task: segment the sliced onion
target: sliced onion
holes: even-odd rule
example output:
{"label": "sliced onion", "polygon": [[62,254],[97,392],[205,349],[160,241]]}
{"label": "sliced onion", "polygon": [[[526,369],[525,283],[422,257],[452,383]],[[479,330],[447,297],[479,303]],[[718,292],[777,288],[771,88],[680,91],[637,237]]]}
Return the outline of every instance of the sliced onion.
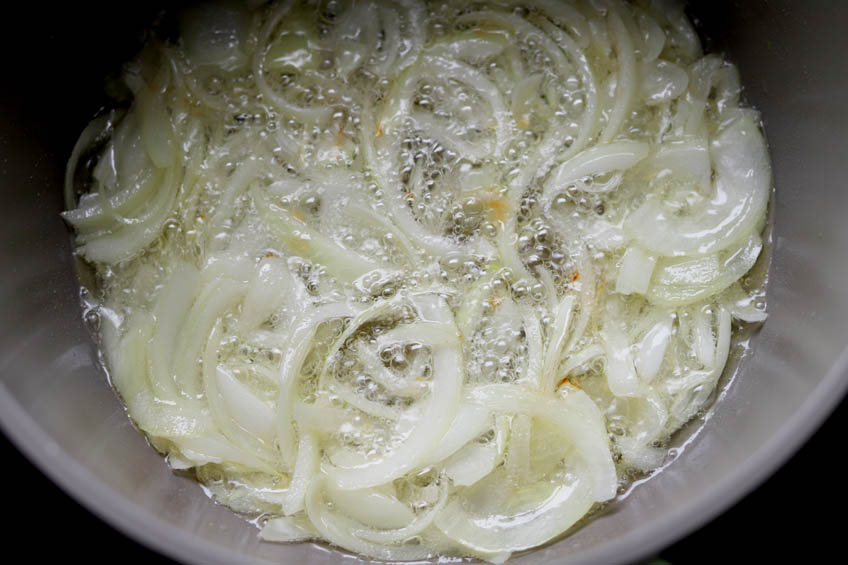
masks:
{"label": "sliced onion", "polygon": [[706,139],[699,137],[690,137],[682,139],[668,141],[658,147],[650,162],[651,168],[655,171],[656,179],[660,180],[669,178],[673,181],[686,183],[693,182],[697,190],[706,192],[710,190],[712,170],[710,160],[709,145]]}
{"label": "sliced onion", "polygon": [[474,442],[467,444],[445,462],[445,473],[452,481],[455,486],[471,486],[490,474],[503,460],[506,446],[508,431],[508,416],[497,416],[494,431],[495,436],[492,440],[482,444]]}
{"label": "sliced onion", "polygon": [[[432,347],[433,373],[430,397],[421,411],[412,422],[412,429],[401,444],[385,455],[376,457],[363,464],[349,467],[330,466],[327,470],[328,477],[342,489],[355,489],[373,487],[395,479],[417,467],[422,460],[427,457],[447,430],[455,416],[459,405],[462,381],[462,355],[458,340],[454,339],[452,343],[424,343]],[[444,318],[453,318],[446,304],[440,299],[440,309]],[[453,325],[454,336],[459,335]],[[420,334],[416,339],[422,342]]]}
{"label": "sliced onion", "polygon": [[139,105],[142,138],[148,154],[155,167],[164,168],[173,166],[177,153],[173,136],[173,128],[163,96],[147,90],[140,96]]}
{"label": "sliced onion", "polygon": [[256,329],[274,313],[288,304],[295,301],[302,301],[306,298],[299,293],[300,288],[296,284],[289,270],[285,260],[275,256],[262,258],[255,278],[247,289],[239,319],[239,326],[241,333],[247,333]]}
{"label": "sliced onion", "polygon": [[637,246],[629,246],[624,254],[616,281],[616,292],[622,294],[646,294],[648,290],[656,264],[657,258]]}
{"label": "sliced onion", "polygon": [[295,464],[295,439],[292,424],[292,412],[295,400],[294,395],[301,368],[306,357],[309,352],[313,336],[321,323],[335,318],[353,317],[357,311],[346,304],[335,303],[322,306],[303,314],[292,322],[293,328],[287,349],[280,368],[280,389],[277,405],[277,442],[284,462],[291,467]]}
{"label": "sliced onion", "polygon": [[245,65],[247,61],[246,51],[250,24],[250,15],[241,4],[233,2],[208,2],[194,7],[182,17],[182,38],[189,58],[194,64],[216,66],[227,71],[235,70]]}
{"label": "sliced onion", "polygon": [[642,35],[642,44],[644,48],[642,55],[643,60],[647,62],[654,61],[662,52],[666,42],[666,38],[665,33],[657,21],[645,12],[641,10],[637,10],[637,23],[639,30]]}
{"label": "sliced onion", "polygon": [[732,123],[712,141],[710,150],[715,176],[714,195],[707,205],[686,215],[678,215],[666,210],[658,197],[650,198],[627,219],[625,227],[638,242],[646,248],[666,256],[699,255],[722,250],[745,234],[755,230],[764,215],[769,195],[770,169],[765,143],[756,125],[750,118],[744,117]]}
{"label": "sliced onion", "polygon": [[558,399],[548,395],[508,385],[484,385],[471,390],[471,397],[475,402],[496,412],[525,414],[559,428],[576,449],[578,456],[587,464],[591,477],[590,491],[597,501],[607,500],[615,495],[617,484],[617,478],[608,445],[608,441],[600,412],[592,400],[580,390],[570,390]]}
{"label": "sliced onion", "polygon": [[481,512],[470,508],[469,494],[458,494],[436,518],[436,524],[444,534],[475,550],[488,552],[517,551],[539,545],[557,536],[570,527],[590,509],[593,503],[590,479],[581,473],[568,477],[561,483],[552,485],[546,482],[536,483],[527,488],[541,492],[531,494],[538,501],[534,507],[516,513],[511,507],[510,493],[518,496],[530,494],[515,490],[509,483],[504,472],[496,472],[472,487],[474,498],[493,498],[498,501],[493,507]]}
{"label": "sliced onion", "polygon": [[356,532],[363,527],[355,520],[333,511],[327,505],[325,500],[326,480],[324,476],[318,476],[313,482],[309,489],[306,500],[306,510],[310,521],[324,539],[352,551],[379,559],[394,561],[408,561],[428,559],[437,553],[440,548],[435,544],[393,544],[375,543],[358,538]]}
{"label": "sliced onion", "polygon": [[[385,365],[373,349],[364,345],[357,347],[357,357],[364,366],[365,370],[372,380],[379,383],[390,395],[417,398],[423,394],[428,388],[426,383],[418,380],[416,376],[421,374],[414,369],[410,369],[408,373],[412,378],[406,378],[399,376]],[[416,357],[417,362],[420,357]]]}
{"label": "sliced onion", "polygon": [[241,382],[225,369],[218,367],[216,371],[217,385],[228,411],[239,425],[247,431],[267,440],[273,438],[275,434],[275,417],[273,408],[254,394],[249,387]]}
{"label": "sliced onion", "polygon": [[575,263],[579,280],[577,285],[579,300],[578,310],[573,330],[565,351],[570,352],[582,338],[593,312],[596,301],[597,292],[594,268],[584,243],[579,243],[574,247]]}
{"label": "sliced onion", "polygon": [[628,169],[646,157],[649,151],[648,143],[633,141],[620,141],[602,145],[597,145],[580,153],[568,161],[561,164],[553,171],[545,182],[544,195],[545,202],[549,206],[557,192],[563,190],[568,184],[585,177],[617,170]]}
{"label": "sliced onion", "polygon": [[690,58],[698,56],[701,52],[701,45],[697,33],[692,26],[684,11],[684,5],[672,0],[652,0],[652,15],[659,18],[670,26],[670,41],[681,53]]}
{"label": "sliced onion", "polygon": [[561,367],[561,375],[566,376],[574,370],[591,362],[605,354],[605,350],[599,345],[593,344],[578,352],[568,356],[566,360]]}
{"label": "sliced onion", "polygon": [[714,343],[715,343],[712,328],[711,313],[701,310],[696,313],[693,328],[694,353],[699,362],[704,366],[708,368],[713,367],[716,361],[715,357],[716,353]]}
{"label": "sliced onion", "polygon": [[366,116],[363,121],[363,135],[366,139],[364,153],[376,180],[389,193],[385,200],[391,215],[391,219],[402,233],[415,245],[433,254],[441,255],[455,251],[461,247],[448,238],[431,232],[414,218],[407,199],[400,191],[396,190],[400,183],[396,165],[396,156],[400,149],[400,140],[396,135],[384,133],[378,140],[374,138],[377,125]]}
{"label": "sliced onion", "polygon": [[567,28],[569,34],[573,37],[575,42],[581,50],[588,47],[590,34],[587,21],[583,14],[574,6],[554,0],[531,0],[530,4],[541,11],[557,25]]}
{"label": "sliced onion", "polygon": [[62,213],[63,218],[74,226],[80,233],[101,232],[108,229],[117,227],[124,217],[129,217],[142,210],[145,202],[154,196],[161,187],[165,176],[164,172],[149,169],[140,174],[134,184],[110,196],[99,193],[89,193],[80,200],[79,207]]}
{"label": "sliced onion", "polygon": [[485,432],[491,426],[491,415],[488,410],[475,404],[465,402],[461,404],[454,419],[439,444],[423,464],[430,465],[438,463],[451,456],[471,441]]}
{"label": "sliced onion", "polygon": [[267,520],[260,531],[259,535],[263,540],[273,542],[289,543],[306,541],[314,539],[318,537],[318,533],[305,516],[281,516]]}
{"label": "sliced onion", "polygon": [[[209,433],[215,428],[207,410],[198,403],[181,399],[171,403],[159,401],[151,393],[147,387],[147,377],[145,369],[148,365],[148,343],[153,331],[153,324],[148,320],[132,320],[124,336],[112,351],[116,352],[110,362],[112,373],[112,383],[123,399],[134,421],[141,430],[153,436],[167,438],[198,437]],[[109,323],[105,332],[115,334],[114,330],[108,330]]]}
{"label": "sliced onion", "polygon": [[525,339],[527,346],[527,362],[525,374],[522,377],[522,381],[530,383],[534,387],[548,386],[547,378],[544,372],[545,368],[545,363],[541,328],[541,324],[538,315],[533,308],[525,304],[520,304],[518,310],[521,314],[521,323],[524,329]]}
{"label": "sliced onion", "polygon": [[258,191],[253,191],[252,195],[266,221],[278,237],[293,253],[325,266],[337,278],[349,282],[377,268],[379,266],[370,260],[343,248],[283,208],[270,202]]}
{"label": "sliced onion", "polygon": [[423,48],[425,27],[422,21],[426,14],[425,8],[423,4],[415,0],[397,0],[397,3],[402,6],[405,14],[406,25],[404,29],[403,39],[399,42],[404,46],[398,52],[398,59],[393,68],[393,72],[400,72],[404,70],[416,60]]}
{"label": "sliced onion", "polygon": [[254,52],[252,63],[253,76],[259,89],[265,98],[270,102],[282,113],[310,124],[324,121],[332,114],[332,108],[327,106],[310,108],[299,106],[290,102],[273,90],[265,78],[264,71],[264,63],[266,52],[270,38],[284,16],[288,13],[292,6],[292,2],[282,2],[268,18],[259,34],[259,43]]}
{"label": "sliced onion", "polygon": [[685,305],[704,299],[709,296],[719,293],[735,282],[753,267],[762,249],[760,237],[755,233],[746,239],[740,246],[715,254],[700,258],[690,259],[672,259],[661,261],[658,265],[655,280],[648,293],[648,297],[653,303],[663,305]]}
{"label": "sliced onion", "polygon": [[[231,377],[230,381],[221,378],[221,372],[218,367],[218,351],[221,340],[221,324],[219,319],[213,328],[202,356],[202,373],[203,393],[211,416],[220,434],[225,440],[251,456],[264,461],[263,468],[274,469],[278,460],[276,450],[272,448],[274,418],[272,410],[249,392],[247,388]],[[226,389],[222,391],[220,385],[223,381]],[[259,412],[252,413],[251,409]]]}
{"label": "sliced onion", "polygon": [[495,125],[495,154],[500,154],[505,146],[507,130],[507,112],[501,96],[496,87],[480,71],[462,62],[435,56],[423,56],[405,75],[398,84],[395,92],[389,94],[381,112],[379,124],[389,135],[395,135],[395,130],[405,117],[411,114],[412,97],[415,84],[423,77],[434,77],[442,80],[451,79],[466,84],[474,89],[489,105]]}
{"label": "sliced onion", "polygon": [[478,64],[488,59],[495,57],[501,53],[508,44],[507,38],[502,34],[475,30],[472,32],[460,33],[439,39],[424,52],[428,55],[438,56],[453,59],[457,59]]}
{"label": "sliced onion", "polygon": [[571,328],[571,322],[576,301],[574,295],[567,295],[559,304],[556,310],[553,327],[545,355],[544,367],[542,372],[543,378],[541,391],[552,391],[555,387],[558,375],[557,371],[567,342],[568,332]]}
{"label": "sliced onion", "polygon": [[176,166],[168,169],[152,200],[148,203],[144,212],[124,226],[120,220],[117,225],[107,231],[94,234],[78,234],[78,241],[83,244],[79,247],[80,252],[91,261],[112,264],[132,258],[139,253],[157,238],[170,213],[178,188],[178,176],[181,171],[177,171]]}
{"label": "sliced onion", "polygon": [[642,65],[640,88],[641,97],[648,105],[656,105],[666,103],[682,95],[687,89],[689,77],[684,69],[668,61],[663,60],[655,61]]}
{"label": "sliced onion", "polygon": [[313,433],[307,430],[301,430],[299,436],[296,461],[291,476],[291,481],[282,504],[282,508],[285,515],[290,516],[302,510],[307,492],[314,479],[319,467],[319,446]]}
{"label": "sliced onion", "polygon": [[154,394],[162,400],[176,401],[178,394],[176,383],[177,378],[173,371],[173,367],[176,356],[178,337],[182,329],[183,323],[193,304],[200,281],[200,274],[194,267],[184,264],[176,267],[170,276],[168,282],[159,295],[153,313],[156,320],[156,329],[151,339],[151,349],[157,353],[150,358],[151,383]]}
{"label": "sliced onion", "polygon": [[614,318],[606,321],[600,333],[603,340],[606,357],[605,371],[608,387],[615,396],[628,397],[634,397],[643,395],[643,388],[638,378],[626,333],[620,326],[620,322]]}
{"label": "sliced onion", "polygon": [[692,101],[687,121],[685,125],[687,133],[697,133],[706,128],[705,115],[711,94],[714,89],[715,111],[719,117],[719,123],[723,125],[729,122],[735,115],[738,108],[738,101],[741,90],[738,73],[734,66],[726,64],[722,59],[715,55],[708,55],[693,64],[690,69],[691,83],[690,93]]}
{"label": "sliced onion", "polygon": [[658,373],[664,358],[671,337],[673,320],[671,316],[667,316],[657,322],[647,331],[639,344],[634,363],[637,373],[643,382],[650,383]]}
{"label": "sliced onion", "polygon": [[275,473],[276,469],[262,459],[234,444],[219,434],[212,434],[207,436],[195,437],[183,437],[173,440],[179,450],[181,457],[188,460],[197,467],[210,463],[237,465],[245,469],[251,469],[266,473]]}
{"label": "sliced onion", "polygon": [[346,515],[372,527],[386,530],[403,528],[415,519],[415,515],[409,507],[398,500],[396,496],[390,492],[392,488],[370,488],[359,490],[346,490],[335,488],[332,483],[327,483],[327,495],[334,505],[334,509]]}
{"label": "sliced onion", "polygon": [[669,409],[669,413],[676,427],[692,418],[702,407],[712,393],[714,388],[726,365],[730,349],[731,337],[731,316],[729,310],[719,306],[716,317],[714,365],[707,369],[691,371],[679,379],[670,379],[664,387],[668,393],[675,397]]}
{"label": "sliced onion", "polygon": [[371,209],[358,203],[351,201],[347,208],[348,213],[352,216],[388,232],[403,249],[411,263],[417,262],[417,252],[409,238],[384,216],[379,214]]}
{"label": "sliced onion", "polygon": [[238,200],[244,193],[250,184],[256,180],[262,167],[261,159],[254,157],[248,157],[241,162],[238,167],[230,176],[227,183],[222,189],[222,195],[218,203],[214,214],[210,221],[210,228],[215,236],[220,232],[225,230],[232,221],[235,211],[235,207]]}
{"label": "sliced onion", "polygon": [[622,12],[617,4],[610,6],[607,17],[612,35],[618,63],[618,70],[615,81],[615,97],[614,104],[600,138],[601,143],[611,142],[619,132],[635,100],[636,89],[638,82],[637,71],[633,42],[627,27],[622,18]]}
{"label": "sliced onion", "polygon": [[531,419],[527,414],[515,414],[510,421],[509,435],[503,468],[508,478],[515,484],[526,484],[530,477],[530,457]]}
{"label": "sliced onion", "polygon": [[626,464],[640,471],[647,472],[660,466],[668,451],[656,446],[660,442],[665,440],[666,427],[669,417],[668,411],[664,403],[655,391],[648,391],[644,397],[623,399],[625,416],[628,423],[626,435],[617,437],[615,441],[621,455]]}
{"label": "sliced onion", "polygon": [[177,385],[182,394],[190,399],[198,398],[202,391],[201,376],[198,366],[198,361],[201,357],[204,346],[217,320],[224,314],[239,304],[245,293],[245,283],[226,278],[220,278],[207,285],[200,294],[185,319],[177,337],[174,361],[171,371],[178,377]]}
{"label": "sliced onion", "polygon": [[375,54],[374,71],[380,76],[384,76],[394,71],[394,64],[400,54],[400,17],[397,10],[391,6],[382,5],[378,7],[381,30],[383,37],[377,53]]}
{"label": "sliced onion", "polygon": [[722,294],[722,303],[728,310],[734,318],[747,322],[757,323],[765,321],[768,316],[761,305],[757,304],[755,297],[743,290],[739,284],[733,284]]}
{"label": "sliced onion", "polygon": [[365,540],[377,543],[398,543],[402,542],[431,529],[430,527],[435,518],[445,505],[449,494],[449,489],[446,481],[442,481],[438,484],[439,492],[438,499],[430,507],[416,516],[401,527],[393,529],[381,529],[363,528],[356,531],[357,536]]}
{"label": "sliced onion", "polygon": [[[64,187],[64,199],[67,210],[61,214],[65,218],[72,213],[77,205],[75,179],[80,159],[86,151],[91,150],[96,143],[108,138],[112,133],[119,115],[115,110],[100,116],[91,121],[84,129],[77,140],[73,148],[65,170]],[[107,160],[102,157],[98,163]]]}
{"label": "sliced onion", "polygon": [[342,401],[368,415],[379,419],[396,421],[403,416],[401,409],[371,400],[355,392],[344,386],[338,386],[332,384],[328,386],[329,391],[336,396]]}
{"label": "sliced onion", "polygon": [[338,70],[343,76],[348,76],[367,62],[377,47],[380,20],[377,6],[369,3],[353,4],[346,12],[342,20],[333,30],[329,40],[335,46],[335,63]]}
{"label": "sliced onion", "polygon": [[[552,540],[618,491],[617,467],[648,472],[664,461],[663,441],[707,403],[728,360],[732,319],[760,321],[766,317],[743,278],[760,256],[770,174],[757,112],[739,107],[739,79],[734,67],[713,56],[701,57],[697,38],[682,11],[655,0],[633,7],[616,0],[594,0],[576,7],[551,0],[501,0],[470,7],[449,4],[439,16],[416,0],[385,0],[342,7],[320,6],[321,33],[306,33],[286,22],[307,15],[289,1],[266,6],[245,21],[246,9],[219,3],[198,10],[217,30],[187,29],[184,39],[140,61],[126,79],[137,100],[120,122],[102,117],[78,141],[66,174],[67,221],[76,231],[79,252],[106,281],[100,329],[112,380],[138,426],[174,468],[192,469],[220,503],[264,519],[260,536],[269,541],[323,540],[378,560],[419,560],[444,555],[502,562],[515,552]],[[75,177],[89,172],[88,150],[105,144],[91,173],[89,193],[75,201]],[[523,299],[512,295],[522,284],[545,290]],[[493,352],[500,365],[497,385],[487,382]],[[432,16],[449,25],[432,37]],[[551,206],[560,192],[568,192],[566,206]],[[405,364],[397,351],[416,351]],[[456,257],[468,271],[453,270]],[[480,351],[479,335],[492,351]]]}

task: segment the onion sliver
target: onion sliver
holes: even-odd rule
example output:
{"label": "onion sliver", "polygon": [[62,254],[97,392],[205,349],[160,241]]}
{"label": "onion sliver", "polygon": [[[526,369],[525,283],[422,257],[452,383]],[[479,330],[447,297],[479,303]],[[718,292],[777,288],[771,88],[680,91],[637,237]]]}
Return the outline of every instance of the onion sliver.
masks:
{"label": "onion sliver", "polygon": [[601,415],[597,407],[583,391],[570,391],[561,398],[554,398],[538,392],[505,385],[485,385],[475,389],[470,393],[473,401],[496,412],[526,414],[532,417],[548,422],[562,430],[567,439],[573,443],[579,456],[586,465],[591,477],[590,491],[595,500],[602,501],[614,497],[617,486],[617,479]]}
{"label": "onion sliver", "polygon": [[732,123],[711,142],[710,153],[715,173],[714,194],[707,204],[687,215],[679,216],[665,209],[659,197],[655,195],[628,217],[625,226],[634,239],[648,249],[665,256],[701,255],[721,250],[757,229],[764,215],[769,196],[770,168],[765,142],[756,124],[748,117],[742,117]]}
{"label": "onion sliver", "polygon": [[[500,551],[517,551],[541,544],[557,536],[569,528],[587,512],[593,504],[591,481],[586,473],[575,473],[559,484],[535,483],[531,488],[542,492],[537,506],[516,514],[510,511],[508,502],[504,501],[506,508],[498,506],[483,513],[476,514],[466,508],[468,504],[463,493],[449,503],[436,519],[436,524],[444,534],[477,551],[495,552]],[[475,496],[493,497],[497,500],[508,499],[515,489],[511,487],[503,472],[494,471],[490,478],[469,488],[484,492]],[[519,490],[516,496],[524,494]]]}
{"label": "onion sliver", "polygon": [[455,338],[450,342],[428,343],[433,348],[433,379],[429,399],[425,400],[426,405],[416,417],[408,436],[400,445],[382,457],[376,457],[363,464],[352,467],[328,466],[327,476],[342,489],[358,489],[376,486],[400,477],[415,467],[434,450],[438,442],[448,429],[458,409],[462,383],[462,354],[458,341],[458,333],[452,321],[453,315],[441,299],[438,308],[446,321],[440,323],[452,325]]}

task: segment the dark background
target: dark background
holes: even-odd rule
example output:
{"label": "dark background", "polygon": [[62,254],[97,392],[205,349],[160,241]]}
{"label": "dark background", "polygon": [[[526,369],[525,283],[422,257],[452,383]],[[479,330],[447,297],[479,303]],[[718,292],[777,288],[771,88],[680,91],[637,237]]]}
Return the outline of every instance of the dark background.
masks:
{"label": "dark background", "polygon": [[[151,2],[124,3],[92,1],[76,3],[15,2],[4,7],[4,29],[0,36],[3,68],[0,81],[0,110],[25,123],[29,135],[36,136],[45,148],[47,161],[64,162],[78,133],[106,100],[103,94],[104,77],[119,72],[119,63],[130,58],[137,49],[140,33],[134,22],[151,21],[159,9]],[[844,537],[842,511],[848,502],[845,492],[841,460],[848,405],[845,401],[803,448],[768,481],[712,523],[661,552],[658,557],[675,564],[755,561],[759,563],[784,562],[798,555],[803,563],[838,561]],[[6,548],[18,548],[41,561],[82,560],[95,563],[129,558],[148,563],[170,563],[171,561],[129,540],[88,512],[51,483],[0,434]],[[724,1],[715,3],[726,8],[731,2]],[[703,22],[716,30],[715,22]]]}

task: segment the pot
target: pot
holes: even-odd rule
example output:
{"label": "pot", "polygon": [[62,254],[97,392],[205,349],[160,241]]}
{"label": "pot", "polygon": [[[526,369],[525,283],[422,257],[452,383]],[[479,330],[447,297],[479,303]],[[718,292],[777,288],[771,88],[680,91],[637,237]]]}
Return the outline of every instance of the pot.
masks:
{"label": "pot", "polygon": [[[761,111],[772,157],[776,194],[773,204],[773,254],[768,291],[769,319],[752,340],[750,355],[740,360],[699,433],[685,432],[677,438],[679,454],[669,466],[563,540],[514,559],[513,563],[622,563],[637,560],[669,544],[714,518],[767,478],[804,443],[840,401],[848,387],[848,229],[844,166],[848,159],[848,114],[844,106],[848,89],[848,4],[776,0],[768,2],[697,2],[689,6],[712,51],[724,51],[739,66],[748,102]],[[0,256],[5,269],[0,285],[0,427],[16,446],[66,492],[116,528],[148,546],[186,563],[336,563],[342,554],[306,544],[288,546],[260,543],[253,526],[207,498],[192,479],[174,474],[132,426],[97,363],[97,354],[82,316],[69,232],[60,218],[63,168],[77,134],[105,101],[103,80],[138,49],[139,30],[157,14],[150,3],[126,4],[117,18],[114,3],[89,2],[87,8],[14,5],[6,22],[38,22],[37,44],[33,44],[29,23],[5,35],[6,85],[0,98],[0,182],[5,197],[0,226]]]}

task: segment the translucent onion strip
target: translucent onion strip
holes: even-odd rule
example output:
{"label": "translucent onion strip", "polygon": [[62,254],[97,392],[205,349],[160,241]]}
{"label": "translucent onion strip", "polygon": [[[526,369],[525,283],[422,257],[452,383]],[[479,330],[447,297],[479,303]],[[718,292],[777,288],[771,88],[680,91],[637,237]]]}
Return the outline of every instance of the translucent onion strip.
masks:
{"label": "translucent onion strip", "polygon": [[264,61],[268,44],[274,30],[290,10],[293,4],[292,0],[287,0],[279,5],[269,16],[259,34],[259,44],[254,53],[252,61],[252,69],[255,81],[262,94],[282,113],[294,117],[307,123],[323,122],[332,114],[332,108],[326,106],[310,108],[299,106],[290,102],[273,90],[265,78]]}
{"label": "translucent onion strip", "polygon": [[412,544],[390,544],[367,541],[355,535],[362,527],[357,521],[335,512],[328,507],[325,500],[326,486],[326,478],[319,476],[313,482],[308,491],[306,501],[306,508],[310,521],[320,533],[323,538],[335,544],[353,551],[378,558],[393,561],[408,561],[428,559],[437,553],[439,548],[432,545]]}
{"label": "translucent onion strip", "polygon": [[711,142],[710,153],[715,174],[714,193],[707,205],[698,208],[688,215],[679,216],[666,211],[658,198],[651,198],[630,216],[625,225],[635,239],[645,247],[663,255],[674,256],[705,254],[723,249],[756,229],[764,215],[769,196],[770,170],[765,143],[757,126],[750,118],[744,117],[733,122]]}
{"label": "translucent onion strip", "polygon": [[[436,524],[444,534],[477,551],[517,551],[541,544],[555,537],[570,527],[590,509],[593,503],[589,481],[584,474],[574,474],[563,484],[555,485],[532,511],[514,515],[507,510],[497,509],[493,516],[488,514],[475,515],[468,511],[461,500],[454,499],[437,517]],[[501,479],[500,484],[490,486],[493,496],[504,497],[510,490],[505,481]],[[478,485],[470,488],[482,488]]]}
{"label": "translucent onion strip", "polygon": [[634,102],[637,83],[637,70],[633,43],[628,29],[623,20],[624,12],[616,0],[606,2],[609,11],[607,17],[612,34],[619,67],[615,84],[615,99],[614,104],[600,138],[601,143],[612,141],[619,132]]}
{"label": "translucent onion strip", "polygon": [[[331,466],[327,470],[328,477],[342,489],[365,488],[379,485],[399,477],[416,467],[435,447],[438,440],[444,435],[456,413],[459,404],[462,381],[461,377],[462,355],[457,338],[451,343],[428,343],[433,349],[433,378],[429,399],[422,411],[417,417],[407,438],[402,444],[384,456],[378,457],[363,464],[352,467]],[[443,303],[439,308],[451,323],[453,316]],[[454,326],[454,335],[459,338]]]}
{"label": "translucent onion strip", "polygon": [[594,403],[581,391],[571,391],[561,399],[555,399],[545,394],[504,385],[485,385],[474,389],[471,394],[473,401],[496,412],[520,413],[548,422],[562,430],[574,445],[579,455],[585,462],[591,474],[591,491],[596,500],[607,500],[615,495],[617,481],[613,463],[600,414]]}

